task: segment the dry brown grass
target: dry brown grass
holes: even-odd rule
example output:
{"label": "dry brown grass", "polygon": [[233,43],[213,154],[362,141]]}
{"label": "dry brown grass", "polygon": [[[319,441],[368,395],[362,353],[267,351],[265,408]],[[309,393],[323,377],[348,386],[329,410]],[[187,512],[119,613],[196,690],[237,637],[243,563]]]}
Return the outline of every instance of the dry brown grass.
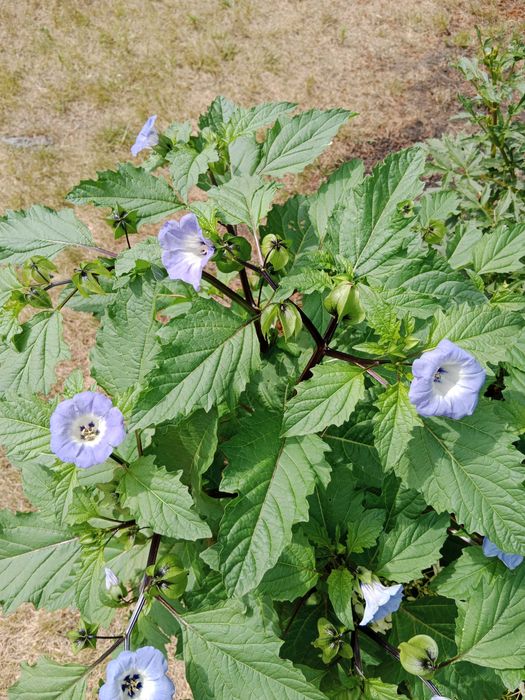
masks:
{"label": "dry brown grass", "polygon": [[[246,106],[265,100],[294,100],[302,107],[342,106],[360,112],[325,156],[294,183],[297,188],[310,189],[338,162],[358,156],[371,163],[393,149],[443,132],[456,108],[455,97],[460,83],[449,62],[474,43],[474,25],[507,32],[525,28],[525,13],[522,0],[345,0],[111,0],[2,0],[0,34],[0,209],[26,207],[37,201],[59,207],[65,193],[80,180],[129,157],[129,146],[146,116],[157,112],[161,126],[175,119],[195,118],[219,92]],[[19,662],[46,653],[65,662],[73,657],[63,634],[77,623],[76,613],[35,611],[27,605],[0,622],[0,698],[17,676]],[[67,310],[66,336],[75,358],[61,369],[61,374],[78,365],[88,372],[88,349],[93,340],[94,324]],[[3,486],[0,506],[25,511],[31,506],[23,497],[18,473],[4,461],[0,466]],[[81,212],[100,240],[111,244],[98,213]],[[46,145],[22,148],[4,143],[1,137],[39,137]],[[180,665],[172,664],[172,674],[178,681],[178,697],[190,697]]]}

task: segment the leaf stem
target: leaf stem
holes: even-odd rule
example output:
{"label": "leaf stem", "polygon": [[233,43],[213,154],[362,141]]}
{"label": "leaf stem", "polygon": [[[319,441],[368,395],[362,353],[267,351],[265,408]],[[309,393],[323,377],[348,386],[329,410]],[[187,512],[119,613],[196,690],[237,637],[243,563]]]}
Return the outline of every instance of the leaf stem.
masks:
{"label": "leaf stem", "polygon": [[156,600],[172,614],[181,625],[187,626],[187,623],[177,610],[167,601],[161,596],[156,596]]}
{"label": "leaf stem", "polygon": [[[332,316],[324,335],[322,337],[315,328],[315,337],[312,335],[316,341],[316,348],[302,372],[297,383],[298,383],[311,376],[311,369],[320,362],[328,350],[328,346],[334,335],[338,322],[337,316]],[[305,315],[304,315],[308,320],[311,323],[310,319]]]}
{"label": "leaf stem", "polygon": [[258,315],[258,312],[240,295],[221,282],[207,271],[203,271],[202,277],[229,298],[241,306],[253,316]]}
{"label": "leaf stem", "polygon": [[340,351],[334,349],[328,348],[326,352],[327,356],[349,362],[364,369],[369,375],[384,386],[389,386],[389,382],[371,368],[383,364],[389,361],[375,360],[368,360],[354,356],[350,354]]}
{"label": "leaf stem", "polygon": [[[127,652],[130,648],[130,641],[131,635],[146,602],[146,591],[150,578],[145,572],[140,587],[139,597],[125,632],[124,639],[124,648]],[[146,566],[148,568],[154,564],[156,560],[160,546],[161,536],[154,532],[150,542],[150,546]]]}
{"label": "leaf stem", "polygon": [[75,287],[60,304],[55,307],[54,311],[60,311],[69,301],[78,291],[79,290]]}
{"label": "leaf stem", "polygon": [[143,456],[143,450],[141,438],[139,430],[135,430],[135,434],[137,449],[138,456],[141,457]]}
{"label": "leaf stem", "polygon": [[361,654],[359,641],[358,634],[358,629],[355,629],[352,634],[352,645],[354,660],[354,667],[357,674],[362,677],[364,676],[362,666]]}
{"label": "leaf stem", "polygon": [[121,645],[124,640],[124,636],[119,636],[116,640],[107,650],[88,667],[88,672],[92,670],[101,663],[107,658]]}
{"label": "leaf stem", "polygon": [[[253,309],[257,310],[257,309],[245,268],[242,268],[239,272],[239,276],[246,301],[248,302]],[[261,352],[265,353],[268,349],[268,343],[262,331],[260,319],[255,319],[254,325],[260,346]]]}
{"label": "leaf stem", "polygon": [[118,253],[113,252],[97,246],[86,246],[88,247],[94,250],[95,250],[105,257],[112,258],[116,258],[118,257]]}

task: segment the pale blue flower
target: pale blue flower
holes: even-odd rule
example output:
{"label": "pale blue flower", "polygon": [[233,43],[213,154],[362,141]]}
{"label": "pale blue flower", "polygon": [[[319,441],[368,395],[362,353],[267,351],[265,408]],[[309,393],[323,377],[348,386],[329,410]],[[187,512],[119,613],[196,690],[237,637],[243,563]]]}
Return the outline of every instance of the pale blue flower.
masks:
{"label": "pale blue flower", "polygon": [[105,567],[104,572],[105,570],[105,586],[108,591],[114,586],[119,586],[119,579],[115,574],[109,567]]}
{"label": "pale blue flower", "polygon": [[511,570],[513,570],[521,564],[524,558],[522,555],[505,553],[501,550],[485,536],[483,540],[482,549],[485,556],[490,557],[497,557]]}
{"label": "pale blue flower", "polygon": [[380,621],[389,614],[397,611],[401,603],[403,595],[403,586],[399,584],[386,587],[378,581],[372,581],[372,583],[360,583],[361,591],[365,601],[365,611],[361,622],[361,626]]}
{"label": "pale blue flower", "polygon": [[134,652],[130,651],[124,651],[115,659],[109,662],[106,671],[106,683],[99,689],[99,700],[172,700],[175,690],[175,686],[167,676],[168,665],[162,653],[153,647],[147,646],[138,649]]}
{"label": "pale blue flower", "polygon": [[114,448],[120,444],[125,438],[124,418],[120,410],[114,406],[109,398],[96,392],[86,391],[75,395],[72,399],[63,400],[57,407],[50,418],[51,442],[51,451],[65,462],[71,462],[82,468],[87,468],[104,462],[111,454]]}
{"label": "pale blue flower", "polygon": [[131,148],[131,152],[134,157],[138,155],[138,153],[145,149],[150,148],[158,144],[159,140],[158,133],[154,125],[157,115],[152,115],[147,120],[138,134],[135,142]]}
{"label": "pale blue flower", "polygon": [[179,221],[173,220],[168,221],[161,227],[158,237],[162,250],[162,261],[171,279],[177,279],[192,284],[195,290],[199,290],[203,269],[215,251],[211,241],[202,235],[202,231],[194,214],[190,213],[182,217]]}
{"label": "pale blue flower", "polygon": [[437,695],[433,696],[432,697],[430,700],[449,700],[451,699],[444,697],[446,696],[435,696]]}
{"label": "pale blue flower", "polygon": [[418,359],[413,362],[412,371],[414,378],[410,386],[409,399],[421,416],[443,416],[455,419],[459,419],[472,414],[477,405],[479,392],[485,381],[485,371],[474,357],[447,339],[443,339],[434,350],[426,352]]}

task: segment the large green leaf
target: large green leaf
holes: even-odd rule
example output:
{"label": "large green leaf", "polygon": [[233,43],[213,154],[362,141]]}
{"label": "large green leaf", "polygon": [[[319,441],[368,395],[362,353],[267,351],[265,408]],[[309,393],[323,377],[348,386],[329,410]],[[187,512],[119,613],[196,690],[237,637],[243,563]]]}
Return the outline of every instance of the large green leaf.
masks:
{"label": "large green leaf", "polygon": [[104,558],[103,549],[88,552],[81,558],[81,566],[76,578],[76,603],[83,619],[95,624],[99,624],[108,627],[114,616],[116,610],[103,604],[101,594],[105,589]]}
{"label": "large green leaf", "polygon": [[275,565],[285,547],[291,542],[293,524],[308,519],[308,506],[306,498],[313,491],[316,479],[316,472],[324,463],[325,444],[316,436],[280,439],[283,414],[262,409],[242,420],[237,434],[223,447],[229,462],[221,484],[223,490],[238,494],[237,498],[228,504],[221,522],[218,541],[221,572],[229,594],[239,596],[256,588],[265,573]]}
{"label": "large green leaf", "polygon": [[268,102],[249,108],[238,107],[231,115],[227,123],[227,137],[236,139],[253,133],[263,127],[274,122],[280,116],[294,109],[296,105],[288,102]]}
{"label": "large green leaf", "polygon": [[437,591],[441,595],[457,600],[467,599],[482,580],[486,580],[490,585],[502,576],[508,575],[505,565],[496,557],[486,557],[483,553],[482,548],[477,546],[471,546],[465,548],[459,558],[439,572],[438,576],[432,581],[432,589]]}
{"label": "large green leaf", "polygon": [[118,171],[107,171],[99,172],[97,180],[85,180],[79,183],[67,196],[68,201],[77,204],[93,204],[98,207],[120,208],[129,212],[135,212],[140,223],[153,223],[184,208],[174,191],[163,178],[155,176],[141,168],[128,164],[120,164]]}
{"label": "large green leaf", "polygon": [[102,320],[102,324],[97,333],[96,344],[91,353],[92,376],[110,394],[123,393],[127,388],[142,386],[145,376],[155,367],[155,358],[159,348],[154,334],[160,325],[156,319],[156,309],[158,294],[156,283],[143,277],[130,283],[125,287],[118,290],[112,303],[107,308]]}
{"label": "large green leaf", "polygon": [[87,675],[89,667],[76,664],[62,665],[45,657],[40,657],[34,666],[24,662],[20,679],[8,690],[8,700],[84,700],[87,686]]}
{"label": "large green leaf", "polygon": [[262,148],[261,160],[257,168],[257,173],[279,177],[289,173],[297,173],[301,171],[327,148],[341,126],[351,117],[355,114],[346,110],[338,109],[323,111],[314,109],[300,114],[290,119],[282,118],[277,121],[273,128],[269,130]]}
{"label": "large green leaf", "polygon": [[383,393],[379,397],[375,404],[379,410],[373,419],[374,427],[375,445],[385,469],[390,470],[394,467],[406,450],[412,435],[413,428],[423,425],[408,397],[408,390],[405,384],[398,382],[390,387]]}
{"label": "large green leaf", "polygon": [[219,158],[217,151],[212,145],[205,146],[200,152],[187,145],[181,145],[176,149],[168,152],[167,159],[169,163],[169,168],[175,190],[180,193],[183,200],[187,202],[190,189],[197,184],[200,175],[207,172],[209,163],[216,162]]}
{"label": "large green leaf", "polygon": [[273,568],[266,572],[258,588],[259,592],[270,595],[273,600],[280,601],[292,601],[302,596],[315,586],[319,577],[316,569],[314,549],[307,543],[300,541],[293,541],[283,551],[276,564]]}
{"label": "large green leaf", "polygon": [[327,580],[329,598],[337,618],[349,629],[353,629],[354,625],[353,620],[353,613],[352,602],[355,585],[355,579],[348,569],[344,568],[338,568],[332,570]]}
{"label": "large green leaf", "polygon": [[497,227],[490,233],[485,233],[472,250],[472,263],[475,271],[479,274],[485,274],[523,270],[523,263],[521,259],[525,254],[525,224],[519,224],[510,227],[504,226]]}
{"label": "large green leaf", "polygon": [[34,206],[26,211],[8,212],[6,216],[0,218],[0,260],[4,262],[21,263],[33,255],[37,254],[51,258],[69,246],[91,247],[95,245],[90,232],[86,225],[79,221],[75,216],[72,210],[66,209],[56,212],[46,207],[40,206]]}
{"label": "large green leaf", "polygon": [[454,635],[456,611],[456,607],[453,601],[437,596],[432,597],[422,597],[414,601],[403,601],[398,611],[393,617],[393,643],[397,644],[402,641],[407,641],[412,637],[418,634],[427,634],[435,639],[440,649],[440,660],[454,656],[456,652],[456,647]]}
{"label": "large green leaf", "polygon": [[34,462],[43,465],[52,465],[57,458],[51,453],[49,423],[51,412],[51,405],[35,397],[28,398],[7,393],[0,401],[0,443],[4,448],[10,460],[16,464]]}
{"label": "large green leaf", "polygon": [[6,613],[13,612],[21,603],[31,602],[37,607],[44,606],[60,591],[78,557],[79,547],[77,538],[68,530],[52,525],[36,513],[26,513],[14,514],[4,511],[0,515],[0,600]]}
{"label": "large green leaf", "polygon": [[278,186],[273,182],[264,181],[261,177],[254,175],[252,176],[234,176],[226,183],[218,187],[211,188],[208,193],[210,200],[215,203],[221,214],[223,222],[229,224],[248,224],[252,231],[256,231],[261,221],[269,211]]}
{"label": "large green leaf", "polygon": [[260,620],[247,617],[241,604],[232,601],[217,608],[186,614],[181,622],[187,676],[195,697],[201,700],[245,700],[250,697],[268,700],[326,700],[325,696],[305,679],[301,672],[288,661],[279,657],[279,649],[282,642],[263,626]]}
{"label": "large green leaf", "polygon": [[193,502],[187,488],[180,480],[181,472],[168,472],[164,468],[155,466],[154,457],[142,457],[127,468],[118,488],[122,497],[123,505],[128,508],[141,526],[150,528],[160,534],[177,539],[192,540],[210,536],[210,529],[199,517],[194,509]]}
{"label": "large green leaf", "polygon": [[507,423],[497,413],[488,401],[482,400],[473,416],[453,421],[438,419],[424,420],[424,427],[415,429],[407,454],[396,467],[396,471],[409,487],[421,491],[427,503],[431,505],[439,512],[453,512],[469,531],[477,531],[486,535],[505,552],[521,552],[525,547],[525,523],[521,515],[521,506],[525,493],[523,486],[522,455],[512,444],[516,437],[507,429]]}
{"label": "large green leaf", "polygon": [[523,632],[525,621],[525,566],[521,565],[513,573],[495,578],[490,581],[483,579],[464,601],[457,601],[458,617],[456,627],[456,639],[460,658],[482,666],[500,669],[523,669],[525,665],[525,639]]}
{"label": "large green leaf", "polygon": [[10,391],[22,394],[32,394],[38,392],[46,394],[50,392],[56,380],[55,368],[58,362],[69,359],[69,350],[62,337],[62,317],[60,313],[44,311],[37,314],[24,324],[20,333],[16,335],[10,343],[0,348],[0,364],[2,368],[0,379],[0,392]]}
{"label": "large green leaf", "polygon": [[288,437],[307,434],[323,430],[330,425],[338,426],[347,421],[357,404],[364,396],[364,373],[362,369],[341,361],[333,361],[313,368],[313,377],[297,386],[297,394],[287,403],[284,424],[284,435]]}
{"label": "large green leaf", "polygon": [[201,300],[194,305],[190,315],[175,319],[164,329],[163,338],[166,342],[159,354],[160,365],[147,376],[148,387],[139,399],[134,419],[136,428],[162,422],[187,415],[197,408],[209,409],[225,400],[235,400],[244,388],[250,376],[259,366],[259,347],[254,327],[252,322],[243,322],[228,309],[211,300]]}

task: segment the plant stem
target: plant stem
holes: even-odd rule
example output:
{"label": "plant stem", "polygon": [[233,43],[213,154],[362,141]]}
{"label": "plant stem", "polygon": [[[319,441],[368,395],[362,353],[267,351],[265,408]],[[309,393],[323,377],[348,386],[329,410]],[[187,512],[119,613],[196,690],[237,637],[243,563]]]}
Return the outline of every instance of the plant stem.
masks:
{"label": "plant stem", "polygon": [[[245,268],[242,268],[239,272],[239,276],[242,286],[245,298],[253,309],[257,309],[252,292],[247,274]],[[256,319],[254,324],[260,347],[262,353],[267,352],[268,348],[268,344],[261,328],[260,319]]]}
{"label": "plant stem", "polygon": [[118,254],[100,247],[96,246],[85,246],[87,247],[97,251],[98,252],[105,257],[112,258],[117,258]]}
{"label": "plant stem", "polygon": [[359,676],[363,677],[362,663],[361,656],[360,647],[358,635],[358,631],[356,628],[352,634],[352,645],[354,660],[354,666],[355,670]]}
{"label": "plant stem", "polygon": [[[141,583],[139,597],[125,632],[124,639],[124,648],[126,651],[130,649],[130,641],[131,635],[146,602],[146,597],[145,593],[149,582],[150,577],[145,573]],[[152,566],[155,562],[158,554],[161,538],[160,534],[154,533],[150,542],[150,547],[146,564],[146,568]]]}
{"label": "plant stem", "polygon": [[181,625],[187,626],[187,623],[177,610],[161,596],[156,596],[156,600],[172,614]]}
{"label": "plant stem", "polygon": [[327,356],[349,362],[364,369],[368,374],[384,386],[388,386],[390,383],[371,368],[386,363],[386,361],[374,360],[368,360],[354,356],[350,354],[329,348],[325,351]]}
{"label": "plant stem", "polygon": [[203,271],[202,277],[229,298],[241,306],[253,316],[258,315],[256,310],[240,295],[221,282],[207,271]]}
{"label": "plant stem", "polygon": [[131,249],[131,246],[129,238],[127,231],[125,231],[125,236],[128,248],[129,249]]}
{"label": "plant stem", "polygon": [[72,281],[71,277],[67,279],[61,280],[47,284],[44,288],[44,291],[60,286],[70,284]]}
{"label": "plant stem", "polygon": [[99,658],[88,667],[88,671],[92,670],[101,663],[108,657],[121,645],[124,640],[124,636],[119,636],[116,640]]}
{"label": "plant stem", "polygon": [[[320,362],[328,350],[328,346],[337,328],[338,320],[336,316],[332,316],[324,336],[321,336],[315,328],[315,337],[312,335],[316,341],[316,348],[307,364],[303,370],[297,382],[298,383],[311,376],[311,369]],[[305,315],[309,323],[311,324],[310,319]]]}
{"label": "plant stem", "polygon": [[141,440],[140,431],[139,430],[135,430],[135,434],[137,447],[137,452],[139,457],[143,457],[143,449]]}
{"label": "plant stem", "polygon": [[68,302],[78,291],[79,290],[75,287],[71,292],[54,310],[56,311],[60,311]]}

